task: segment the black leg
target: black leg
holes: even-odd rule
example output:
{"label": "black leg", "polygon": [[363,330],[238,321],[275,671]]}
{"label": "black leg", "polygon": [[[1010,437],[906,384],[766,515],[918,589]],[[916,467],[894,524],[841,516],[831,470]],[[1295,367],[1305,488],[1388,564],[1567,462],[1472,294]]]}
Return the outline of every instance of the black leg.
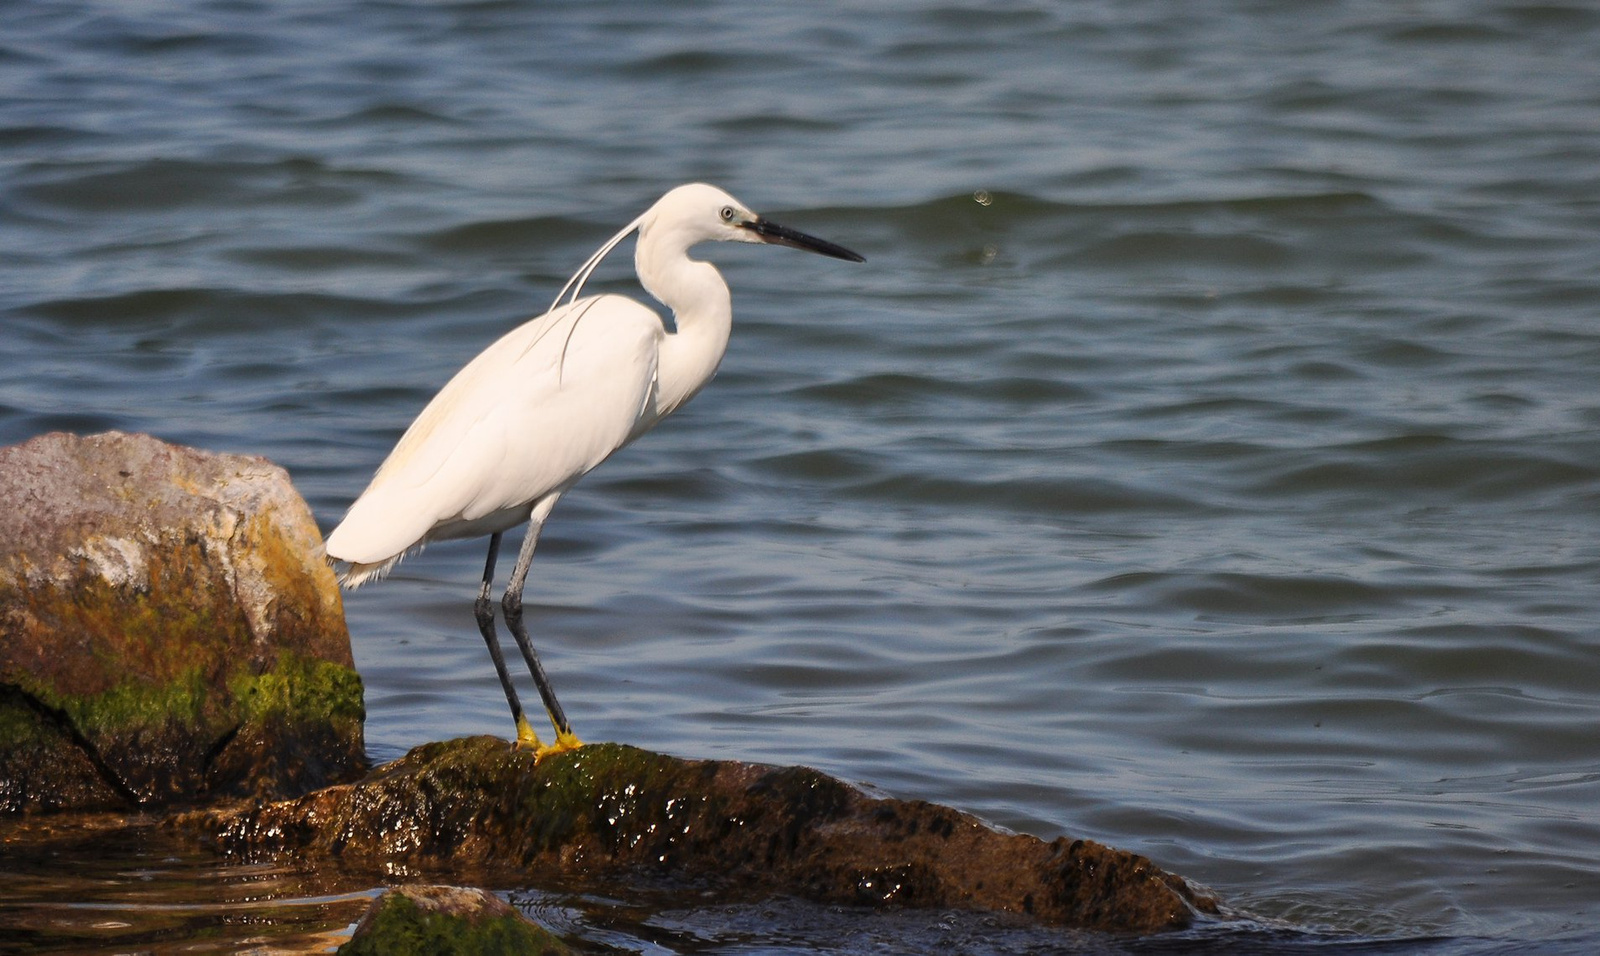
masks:
{"label": "black leg", "polygon": [[543,522],[554,502],[551,498],[539,503],[534,509],[517,560],[502,601],[506,622],[514,637],[533,677],[557,736],[557,743],[548,749],[554,751],[572,749],[582,745],[573,733],[564,712],[551,687],[532,644],[523,620],[522,594]]}
{"label": "black leg", "polygon": [[474,608],[475,617],[485,641],[506,695],[518,732],[518,746],[540,747],[541,743],[529,724],[506,666],[494,624],[493,607],[490,596],[501,535],[498,531],[491,536],[483,581]]}

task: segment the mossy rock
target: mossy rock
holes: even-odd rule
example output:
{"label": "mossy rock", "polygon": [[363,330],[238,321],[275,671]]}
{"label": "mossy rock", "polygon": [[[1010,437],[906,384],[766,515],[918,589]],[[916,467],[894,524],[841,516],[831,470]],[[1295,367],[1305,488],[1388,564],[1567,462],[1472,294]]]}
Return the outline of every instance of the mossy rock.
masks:
{"label": "mossy rock", "polygon": [[791,896],[820,902],[878,907],[952,908],[1013,913],[1075,928],[1148,933],[1186,928],[1198,916],[1220,913],[1218,900],[1139,856],[1083,840],[1043,841],[1031,836],[1001,833],[970,816],[929,802],[875,798],[810,768],[681,759],[617,744],[595,744],[540,760],[498,738],[475,737],[425,745],[353,784],[333,787],[293,800],[195,812],[168,821],[246,859],[330,859],[344,872],[381,876],[399,866],[416,873],[473,874],[476,879],[522,885],[566,886],[595,880],[628,884],[674,882],[703,888],[708,897],[732,901]]}
{"label": "mossy rock", "polygon": [[233,796],[285,797],[359,775],[365,768],[361,682],[355,673],[339,595],[310,512],[282,469],[260,458],[205,453],[138,435],[111,433],[85,438],[56,433],[0,451],[0,623],[0,811],[144,808]]}
{"label": "mossy rock", "polygon": [[553,956],[572,952],[560,939],[532,922],[510,905],[483,890],[438,886],[403,886],[387,891],[376,900],[355,928],[351,940],[338,948],[338,956]]}

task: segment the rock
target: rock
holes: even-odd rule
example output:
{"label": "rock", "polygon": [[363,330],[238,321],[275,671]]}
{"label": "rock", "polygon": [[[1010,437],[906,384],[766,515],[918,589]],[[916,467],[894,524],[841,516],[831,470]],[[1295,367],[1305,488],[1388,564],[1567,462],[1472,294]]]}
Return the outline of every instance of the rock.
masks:
{"label": "rock", "polygon": [[1084,840],[1042,841],[1032,836],[1003,834],[962,813],[926,802],[874,798],[814,770],[679,759],[616,744],[597,744],[540,761],[497,738],[478,737],[422,746],[357,783],[333,787],[293,800],[183,814],[168,825],[197,833],[227,851],[253,857],[283,853],[337,859],[343,872],[471,872],[505,880],[564,882],[594,878],[673,879],[703,884],[722,900],[790,895],[825,903],[966,909],[1027,914],[1049,923],[1094,930],[1152,932],[1184,928],[1199,914],[1219,913],[1219,902],[1143,858]]}
{"label": "rock", "polygon": [[469,956],[567,954],[571,950],[552,934],[533,923],[513,907],[485,890],[442,886],[406,885],[392,888],[376,899],[355,927],[351,940],[338,948],[338,956]]}
{"label": "rock", "polygon": [[0,450],[0,676],[0,811],[145,808],[234,795],[290,796],[364,773],[361,683],[355,672],[341,602],[311,514],[282,469],[261,458],[204,453],[143,436],[110,433],[83,438],[57,432]]}

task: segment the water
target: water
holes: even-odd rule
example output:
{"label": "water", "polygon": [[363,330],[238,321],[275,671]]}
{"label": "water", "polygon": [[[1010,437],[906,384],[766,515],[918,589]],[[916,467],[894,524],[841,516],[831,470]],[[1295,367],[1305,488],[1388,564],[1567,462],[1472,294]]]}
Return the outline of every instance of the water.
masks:
{"label": "water", "polygon": [[[591,249],[674,183],[703,178],[780,220],[862,251],[866,266],[750,246],[710,250],[735,291],[736,333],[722,371],[704,395],[564,498],[547,530],[529,589],[537,641],[579,734],[694,756],[808,764],[898,795],[946,802],[1018,831],[1088,836],[1147,855],[1263,918],[1371,953],[1581,952],[1600,944],[1600,647],[1600,59],[1600,12],[1562,2],[915,4],[772,8],[712,1],[686,4],[66,2],[0,2],[0,441],[113,427],[283,463],[329,529],[426,398],[478,349],[545,304]],[[431,739],[511,729],[469,611],[483,544],[438,545],[346,602],[379,760]],[[906,928],[781,913],[670,913],[573,919],[578,935],[641,952],[869,951]],[[967,949],[1015,953],[1046,945],[965,922]],[[608,262],[598,287],[632,291],[626,253]],[[1181,943],[1201,952],[1246,945],[1220,930]],[[0,878],[13,901],[32,892],[13,875]]]}

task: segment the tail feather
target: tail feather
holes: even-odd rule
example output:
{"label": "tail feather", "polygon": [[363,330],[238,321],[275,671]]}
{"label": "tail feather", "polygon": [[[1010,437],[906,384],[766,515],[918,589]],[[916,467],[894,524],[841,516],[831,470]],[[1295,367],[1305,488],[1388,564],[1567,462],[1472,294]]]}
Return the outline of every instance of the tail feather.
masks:
{"label": "tail feather", "polygon": [[349,562],[329,556],[329,562],[333,564],[338,582],[344,589],[353,590],[368,582],[382,579],[411,552],[402,552],[382,561],[369,563]]}

